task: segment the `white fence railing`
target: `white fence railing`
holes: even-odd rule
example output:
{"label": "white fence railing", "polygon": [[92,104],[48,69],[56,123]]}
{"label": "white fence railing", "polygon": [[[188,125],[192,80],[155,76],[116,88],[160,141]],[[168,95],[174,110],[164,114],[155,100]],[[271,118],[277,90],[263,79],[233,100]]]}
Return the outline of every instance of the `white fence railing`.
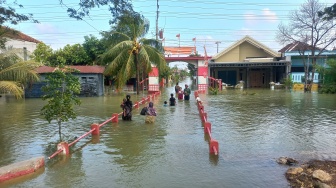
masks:
{"label": "white fence railing", "polygon": [[[302,83],[302,79],[303,79],[305,74],[302,72],[298,73],[291,73],[293,83],[294,82]],[[319,73],[314,73],[314,77],[313,81],[314,83],[318,83],[319,81]],[[312,76],[310,73],[309,77],[311,80],[311,76]]]}

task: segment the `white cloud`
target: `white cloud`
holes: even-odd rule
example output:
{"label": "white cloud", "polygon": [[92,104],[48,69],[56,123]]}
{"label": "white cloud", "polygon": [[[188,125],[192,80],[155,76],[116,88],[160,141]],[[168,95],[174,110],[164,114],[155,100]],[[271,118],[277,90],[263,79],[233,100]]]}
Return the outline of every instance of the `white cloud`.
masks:
{"label": "white cloud", "polygon": [[262,22],[277,22],[278,20],[278,18],[275,12],[271,11],[269,8],[265,8],[261,10],[261,13],[255,13],[250,11],[245,13],[244,15],[245,21],[248,25],[263,24],[265,24]]}
{"label": "white cloud", "polygon": [[273,22],[277,22],[278,20],[278,18],[275,12],[272,12],[270,9],[266,8],[262,10],[262,15],[266,17],[263,17],[268,21]]}
{"label": "white cloud", "polygon": [[54,25],[46,23],[39,23],[41,24],[37,24],[36,27],[37,33],[43,33],[41,34],[48,33],[54,33],[58,32],[57,26],[56,28]]}

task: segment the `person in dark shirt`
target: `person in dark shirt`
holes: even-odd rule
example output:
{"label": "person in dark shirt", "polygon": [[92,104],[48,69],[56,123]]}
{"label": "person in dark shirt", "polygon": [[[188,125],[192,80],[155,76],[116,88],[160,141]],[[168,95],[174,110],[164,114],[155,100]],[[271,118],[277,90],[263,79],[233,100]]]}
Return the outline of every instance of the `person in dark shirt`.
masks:
{"label": "person in dark shirt", "polygon": [[171,93],[171,96],[169,100],[169,105],[171,106],[175,106],[176,102],[176,100],[173,93]]}
{"label": "person in dark shirt", "polygon": [[175,88],[175,93],[178,93],[180,86],[179,87],[178,83],[176,83]]}
{"label": "person in dark shirt", "polygon": [[127,95],[126,97],[126,101],[123,102],[121,106],[123,110],[122,117],[123,120],[132,120],[132,111],[133,105],[131,100],[130,99],[130,95]]}
{"label": "person in dark shirt", "polygon": [[185,84],[184,95],[184,100],[189,100],[190,98],[191,91],[190,88],[189,89],[187,84]]}

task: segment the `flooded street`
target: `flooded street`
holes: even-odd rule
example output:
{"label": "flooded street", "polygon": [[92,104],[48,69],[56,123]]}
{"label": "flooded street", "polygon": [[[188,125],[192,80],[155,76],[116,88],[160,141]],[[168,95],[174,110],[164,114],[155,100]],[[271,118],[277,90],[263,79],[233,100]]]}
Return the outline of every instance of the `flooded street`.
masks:
{"label": "flooded street", "polygon": [[[81,140],[71,148],[73,154],[68,158],[58,156],[51,160],[47,159],[55,150],[50,147],[58,138],[58,127],[55,121],[50,124],[40,115],[40,111],[45,102],[40,99],[26,99],[18,100],[4,96],[0,98],[0,166],[6,165],[42,155],[46,157],[46,166],[44,170],[34,175],[9,181],[0,185],[6,187],[136,187],[140,188],[171,187],[288,187],[284,174],[288,167],[277,164],[275,160],[281,156],[286,156],[294,158],[301,162],[311,159],[336,160],[335,142],[336,138],[336,96],[278,90],[261,89],[257,90],[228,90],[222,95],[211,95],[199,94],[212,126],[212,137],[219,142],[219,158],[209,155],[209,146],[202,126],[193,92],[190,101],[178,101],[176,107],[164,107],[163,102],[169,100],[170,93],[174,92],[173,86],[163,89],[161,94],[154,101],[154,106],[157,110],[158,115],[154,124],[145,124],[144,117],[139,115],[142,105],[133,111],[133,117],[131,122],[122,121],[119,117],[119,123],[109,123],[103,126],[98,137],[89,136]],[[81,98],[83,104],[77,108],[78,118],[63,124],[64,139],[72,139],[80,136],[90,130],[91,123],[101,123],[110,118],[112,114],[121,112],[120,104],[124,95],[111,95],[103,97],[95,97]],[[131,95],[132,102],[139,101],[146,94]]]}

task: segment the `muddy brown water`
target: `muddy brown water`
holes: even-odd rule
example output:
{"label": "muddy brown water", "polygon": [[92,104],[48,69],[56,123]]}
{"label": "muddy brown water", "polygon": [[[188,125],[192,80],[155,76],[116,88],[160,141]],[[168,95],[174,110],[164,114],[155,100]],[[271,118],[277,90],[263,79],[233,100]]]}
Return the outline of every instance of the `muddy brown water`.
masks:
{"label": "muddy brown water", "polygon": [[[163,89],[162,94],[154,100],[158,115],[154,124],[144,124],[144,117],[139,115],[140,109],[134,111],[132,122],[119,121],[118,125],[109,123],[101,128],[101,134],[98,138],[89,136],[74,144],[70,158],[56,157],[52,160],[47,160],[45,169],[33,175],[13,180],[0,184],[5,187],[146,187],[266,187],[288,187],[284,174],[288,167],[279,165],[274,161],[281,156],[287,156],[303,161],[311,159],[336,160],[335,142],[336,138],[336,96],[278,90],[261,89],[257,90],[229,90],[222,95],[200,95],[212,127],[212,137],[219,142],[219,157],[209,155],[208,139],[204,134],[193,93],[190,101],[179,101],[175,107],[164,107],[163,102],[169,99],[170,93],[174,92],[174,85]],[[18,100],[3,95],[0,99],[0,167],[41,155],[47,157],[54,152],[47,146],[58,140],[58,130],[55,122],[48,124],[40,114],[40,110],[45,103],[40,99],[26,99]],[[89,130],[92,123],[101,123],[110,118],[112,113],[121,112],[120,104],[124,95],[108,95],[110,96],[81,98],[83,104],[77,108],[78,118],[63,124],[64,138],[70,139],[80,136]],[[145,94],[136,95],[131,94],[133,101],[140,100]]]}

